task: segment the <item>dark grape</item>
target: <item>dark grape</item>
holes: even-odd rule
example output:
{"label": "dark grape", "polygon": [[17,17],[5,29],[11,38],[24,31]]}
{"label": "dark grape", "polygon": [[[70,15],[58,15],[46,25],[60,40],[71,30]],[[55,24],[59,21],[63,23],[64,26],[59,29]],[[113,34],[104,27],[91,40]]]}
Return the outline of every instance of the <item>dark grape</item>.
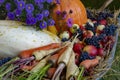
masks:
{"label": "dark grape", "polygon": [[82,52],[81,56],[80,57],[80,62],[81,62],[87,59],[91,59],[89,60],[96,58],[92,56],[91,56],[86,52]]}
{"label": "dark grape", "polygon": [[4,58],[0,60],[0,66],[1,66],[10,60],[11,60],[11,57],[6,57],[8,58]]}
{"label": "dark grape", "polygon": [[80,29],[78,29],[77,32],[79,34],[77,38],[81,41],[83,40],[83,31]]}
{"label": "dark grape", "polygon": [[107,35],[108,36],[114,36],[115,32],[117,29],[117,27],[113,24],[107,26],[103,29],[103,33]]}
{"label": "dark grape", "polygon": [[88,23],[87,22],[85,26],[86,30],[91,30],[95,35],[95,30],[96,30],[94,26],[92,26]]}
{"label": "dark grape", "polygon": [[97,20],[99,21],[105,19],[109,17],[113,18],[113,14],[109,12],[100,12],[99,14],[98,12]]}
{"label": "dark grape", "polygon": [[87,38],[83,41],[88,45],[93,45],[98,48],[100,47],[99,41],[100,41],[98,37],[96,36],[92,36],[91,38]]}

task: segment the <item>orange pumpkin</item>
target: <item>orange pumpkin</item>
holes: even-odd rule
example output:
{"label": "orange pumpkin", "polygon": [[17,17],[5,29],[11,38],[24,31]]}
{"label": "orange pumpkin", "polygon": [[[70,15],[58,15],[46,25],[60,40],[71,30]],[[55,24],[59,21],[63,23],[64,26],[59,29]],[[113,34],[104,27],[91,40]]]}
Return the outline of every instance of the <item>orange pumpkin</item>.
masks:
{"label": "orange pumpkin", "polygon": [[[60,4],[55,4],[55,6],[52,11],[51,14],[51,15],[55,21],[56,23],[56,25],[55,25],[58,31],[59,32],[69,29],[67,25],[64,25],[67,23],[68,19],[72,18],[70,19],[72,19],[72,23],[74,24],[78,24],[81,25],[87,22],[87,17],[86,10],[84,6],[80,0],[59,0],[60,2]],[[55,13],[58,11],[62,12],[66,12],[66,18],[65,19],[61,19],[57,16],[59,15]]]}

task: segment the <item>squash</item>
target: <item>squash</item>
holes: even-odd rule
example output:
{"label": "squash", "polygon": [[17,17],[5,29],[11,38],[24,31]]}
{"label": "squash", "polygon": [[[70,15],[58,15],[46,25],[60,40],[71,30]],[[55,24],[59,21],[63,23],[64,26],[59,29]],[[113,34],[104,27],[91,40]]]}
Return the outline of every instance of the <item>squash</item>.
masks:
{"label": "squash", "polygon": [[51,43],[60,43],[60,39],[55,35],[47,31],[36,31],[33,27],[29,26],[22,25],[22,23],[15,21],[4,20],[0,20],[0,57],[13,57],[19,54],[21,51],[29,49],[38,47],[47,45]]}
{"label": "squash", "polygon": [[[59,32],[64,31],[68,29],[69,29],[67,25],[66,24],[68,20],[68,19],[72,19],[72,23],[75,24],[81,25],[87,22],[87,17],[86,10],[84,6],[80,0],[59,0],[60,2],[60,4],[58,4],[57,5],[56,0],[54,2],[55,4],[51,12],[51,15],[54,20],[55,20],[56,24],[57,25],[55,25],[58,31]],[[60,19],[57,13],[58,11],[62,13],[65,13],[66,15],[65,19]]]}

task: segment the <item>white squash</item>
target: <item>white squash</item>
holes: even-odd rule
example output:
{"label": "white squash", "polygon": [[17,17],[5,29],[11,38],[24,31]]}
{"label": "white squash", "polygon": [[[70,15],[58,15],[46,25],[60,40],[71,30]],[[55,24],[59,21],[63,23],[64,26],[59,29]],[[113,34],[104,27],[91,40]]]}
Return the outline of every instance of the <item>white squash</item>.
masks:
{"label": "white squash", "polygon": [[43,46],[48,44],[53,43],[60,42],[59,38],[51,33],[46,31],[36,31],[33,27],[29,26],[23,26],[22,23],[15,21],[11,21],[3,20],[5,21],[0,21],[0,57],[15,56],[18,54],[19,54],[20,51],[25,50],[32,48]]}

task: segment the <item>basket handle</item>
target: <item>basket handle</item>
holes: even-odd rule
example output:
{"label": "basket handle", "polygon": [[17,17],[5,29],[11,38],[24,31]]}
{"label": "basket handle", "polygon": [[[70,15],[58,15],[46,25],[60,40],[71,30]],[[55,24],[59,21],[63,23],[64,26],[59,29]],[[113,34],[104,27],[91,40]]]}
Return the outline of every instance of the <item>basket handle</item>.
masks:
{"label": "basket handle", "polygon": [[102,6],[100,7],[98,11],[101,12],[110,4],[114,1],[112,0],[106,0]]}

